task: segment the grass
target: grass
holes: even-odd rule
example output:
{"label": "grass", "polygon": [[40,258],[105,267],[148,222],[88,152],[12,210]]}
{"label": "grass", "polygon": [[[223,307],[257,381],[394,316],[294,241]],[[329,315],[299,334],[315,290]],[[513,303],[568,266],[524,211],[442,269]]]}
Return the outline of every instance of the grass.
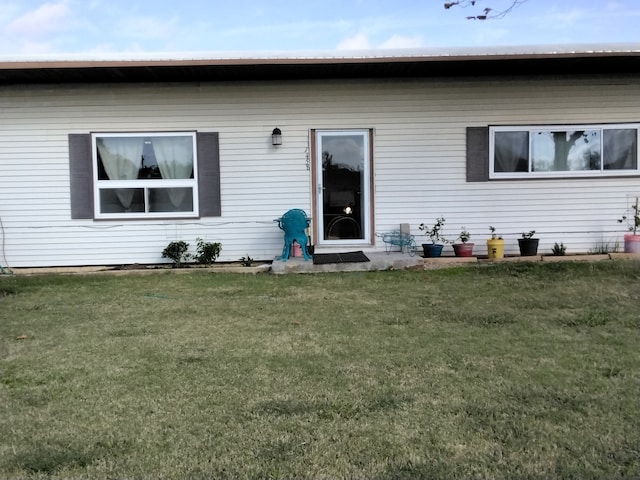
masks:
{"label": "grass", "polygon": [[597,243],[595,247],[588,252],[591,254],[601,254],[616,253],[620,252],[620,243],[616,241],[603,241]]}
{"label": "grass", "polygon": [[640,265],[632,260],[595,263],[512,264],[417,272],[404,271],[285,276],[158,272],[151,275],[6,277],[0,279],[0,479],[347,478],[423,478],[568,479],[637,478],[640,474],[640,315]]}

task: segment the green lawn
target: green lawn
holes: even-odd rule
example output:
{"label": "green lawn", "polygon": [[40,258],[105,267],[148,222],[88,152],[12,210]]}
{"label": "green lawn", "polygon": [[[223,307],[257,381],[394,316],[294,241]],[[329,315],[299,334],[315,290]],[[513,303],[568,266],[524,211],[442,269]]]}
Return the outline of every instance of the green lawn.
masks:
{"label": "green lawn", "polygon": [[271,478],[387,478],[604,479],[640,477],[640,264],[635,261],[609,261],[592,264],[508,264],[415,272],[399,271],[287,276],[161,272],[151,274],[18,277],[0,277],[0,478],[94,479]]}

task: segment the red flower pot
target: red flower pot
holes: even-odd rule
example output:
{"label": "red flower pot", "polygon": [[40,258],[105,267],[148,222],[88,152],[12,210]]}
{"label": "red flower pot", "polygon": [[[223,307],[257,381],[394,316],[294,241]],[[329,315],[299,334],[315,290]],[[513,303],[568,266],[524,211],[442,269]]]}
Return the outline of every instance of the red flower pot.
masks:
{"label": "red flower pot", "polygon": [[453,245],[454,252],[457,257],[471,257],[473,252],[474,243],[461,243],[457,244]]}

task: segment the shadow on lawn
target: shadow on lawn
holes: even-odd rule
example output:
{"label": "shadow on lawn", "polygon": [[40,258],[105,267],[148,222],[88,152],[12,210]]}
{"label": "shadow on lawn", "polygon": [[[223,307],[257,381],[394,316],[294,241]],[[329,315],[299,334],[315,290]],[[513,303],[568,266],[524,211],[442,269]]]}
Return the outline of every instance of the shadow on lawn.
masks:
{"label": "shadow on lawn", "polygon": [[384,392],[371,398],[360,401],[307,401],[292,399],[274,399],[261,402],[256,405],[253,410],[256,414],[279,416],[314,415],[321,419],[352,418],[378,411],[388,411],[401,408],[403,404],[413,403],[414,399],[406,395],[401,395],[391,392]]}
{"label": "shadow on lawn", "polygon": [[55,446],[50,446],[43,449],[41,445],[33,445],[30,450],[17,453],[12,462],[17,467],[35,474],[53,475],[63,469],[73,470],[79,468],[85,468],[100,459],[117,456],[127,451],[128,447],[124,445],[112,444],[98,441],[93,445],[84,446],[59,444]]}
{"label": "shadow on lawn", "polygon": [[44,450],[34,445],[33,451],[19,453],[14,460],[17,466],[24,470],[36,473],[50,475],[62,468],[84,468],[103,455],[96,451],[90,451],[59,447],[61,448],[53,450],[49,448]]}

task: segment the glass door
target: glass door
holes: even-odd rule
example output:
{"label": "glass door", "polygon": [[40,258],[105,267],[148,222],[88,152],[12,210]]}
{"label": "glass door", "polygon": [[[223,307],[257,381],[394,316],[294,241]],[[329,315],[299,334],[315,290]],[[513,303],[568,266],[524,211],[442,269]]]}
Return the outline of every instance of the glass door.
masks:
{"label": "glass door", "polygon": [[315,168],[316,172],[316,222],[318,245],[331,245],[370,244],[370,221],[371,216],[370,199],[371,170],[369,130],[326,130],[316,132]]}

